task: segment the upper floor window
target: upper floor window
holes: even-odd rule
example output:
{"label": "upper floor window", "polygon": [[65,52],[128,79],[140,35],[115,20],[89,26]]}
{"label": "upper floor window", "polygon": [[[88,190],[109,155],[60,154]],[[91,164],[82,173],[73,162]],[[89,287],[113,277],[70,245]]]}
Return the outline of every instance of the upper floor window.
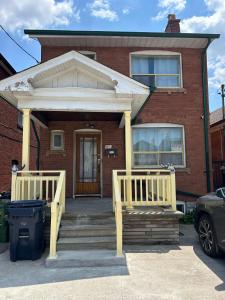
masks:
{"label": "upper floor window", "polygon": [[185,167],[185,156],[184,133],[184,128],[182,125],[170,124],[154,124],[151,123],[138,125],[133,126],[133,163],[134,167],[160,167],[161,165],[172,164],[176,167]]}
{"label": "upper floor window", "polygon": [[86,50],[82,50],[78,52],[86,56],[91,59],[96,60],[96,52]]}
{"label": "upper floor window", "polygon": [[[181,69],[180,54],[163,54],[163,51],[161,52],[162,54],[157,54],[157,51],[149,51],[149,54],[137,54],[131,54],[131,74],[132,78],[148,86],[162,88],[178,88],[182,86]],[[165,53],[169,52],[164,52]]]}

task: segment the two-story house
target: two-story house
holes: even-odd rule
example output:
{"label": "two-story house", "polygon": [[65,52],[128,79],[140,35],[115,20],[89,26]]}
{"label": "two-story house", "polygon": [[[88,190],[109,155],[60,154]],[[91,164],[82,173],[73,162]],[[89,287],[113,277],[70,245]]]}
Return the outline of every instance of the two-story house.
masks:
{"label": "two-story house", "polygon": [[[196,34],[180,32],[179,22],[174,15],[170,15],[165,32],[120,32],[98,31],[36,30],[24,30],[29,37],[38,40],[41,46],[42,63],[0,82],[0,93],[14,105],[23,111],[24,121],[22,163],[25,167],[23,174],[17,172],[12,181],[13,199],[31,198],[31,194],[51,201],[51,221],[50,258],[54,258],[58,249],[75,249],[80,242],[75,234],[77,227],[72,227],[72,239],[66,239],[63,233],[57,243],[58,232],[62,214],[65,210],[64,193],[66,188],[66,196],[82,202],[80,196],[113,197],[116,225],[117,254],[122,254],[122,227],[125,241],[132,242],[128,237],[134,236],[133,242],[144,242],[154,243],[158,241],[174,242],[178,240],[179,231],[177,223],[156,222],[152,228],[152,218],[164,217],[176,212],[176,188],[179,193],[177,199],[182,200],[191,200],[194,194],[204,194],[212,188],[211,176],[208,113],[207,66],[206,51],[212,41],[219,38],[219,34]],[[40,136],[41,152],[40,172],[30,171],[30,116],[37,118],[42,125]],[[122,214],[123,207],[131,209],[135,207],[161,208],[160,213]],[[175,176],[172,169],[161,166],[171,164],[175,167]],[[154,227],[159,226],[162,234],[154,232]],[[94,239],[85,240],[84,235],[82,242],[89,243]],[[67,205],[66,211],[73,209]],[[145,222],[141,222],[139,218],[145,218]],[[163,232],[162,227],[169,226]],[[102,203],[99,199],[99,210]],[[56,175],[61,170],[65,170]]]}

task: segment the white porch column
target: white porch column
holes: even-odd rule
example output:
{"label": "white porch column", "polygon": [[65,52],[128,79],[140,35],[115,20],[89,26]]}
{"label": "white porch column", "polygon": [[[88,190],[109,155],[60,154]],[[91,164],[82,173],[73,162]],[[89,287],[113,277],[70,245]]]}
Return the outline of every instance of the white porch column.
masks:
{"label": "white porch column", "polygon": [[24,169],[22,170],[29,170],[30,154],[30,119],[31,109],[23,109],[23,131],[22,156],[22,166],[24,166]]}
{"label": "white porch column", "polygon": [[[131,135],[131,111],[126,111],[124,112],[125,122],[125,145],[126,163],[126,174],[127,176],[131,176],[132,158],[132,154]],[[126,194],[128,203],[128,208],[132,208],[132,188],[131,179],[128,178],[126,190]]]}

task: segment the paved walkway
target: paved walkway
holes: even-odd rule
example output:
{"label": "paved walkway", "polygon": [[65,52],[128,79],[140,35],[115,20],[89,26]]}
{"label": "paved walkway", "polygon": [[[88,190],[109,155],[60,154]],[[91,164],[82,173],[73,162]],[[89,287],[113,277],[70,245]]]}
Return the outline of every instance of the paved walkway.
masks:
{"label": "paved walkway", "polygon": [[185,299],[204,300],[225,299],[225,260],[217,260],[209,258],[202,253],[192,226],[188,225],[181,227],[182,236],[180,245],[166,246],[127,247],[127,267],[94,269],[46,269],[44,266],[44,257],[40,260],[33,262],[27,261],[23,262],[19,261],[15,263],[10,262],[8,251],[0,255],[0,299],[30,299],[34,300],[39,299],[51,299],[100,300],[136,300]]}

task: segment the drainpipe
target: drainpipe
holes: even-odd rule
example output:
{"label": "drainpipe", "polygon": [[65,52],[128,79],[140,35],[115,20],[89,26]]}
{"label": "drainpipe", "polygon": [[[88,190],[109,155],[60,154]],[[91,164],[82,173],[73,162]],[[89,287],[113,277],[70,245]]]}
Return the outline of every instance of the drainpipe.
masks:
{"label": "drainpipe", "polygon": [[209,148],[209,132],[208,128],[209,124],[208,100],[207,93],[208,92],[207,87],[207,75],[206,60],[207,58],[206,53],[209,46],[211,42],[211,38],[210,40],[209,38],[206,46],[203,50],[201,59],[202,63],[202,74],[203,94],[203,103],[204,123],[204,131],[205,151],[205,160],[206,172],[207,188],[207,192],[211,192],[210,167]]}
{"label": "drainpipe", "polygon": [[37,144],[37,155],[36,166],[37,170],[40,170],[40,140],[37,130],[35,123],[31,118],[31,122],[32,126],[35,136]]}

